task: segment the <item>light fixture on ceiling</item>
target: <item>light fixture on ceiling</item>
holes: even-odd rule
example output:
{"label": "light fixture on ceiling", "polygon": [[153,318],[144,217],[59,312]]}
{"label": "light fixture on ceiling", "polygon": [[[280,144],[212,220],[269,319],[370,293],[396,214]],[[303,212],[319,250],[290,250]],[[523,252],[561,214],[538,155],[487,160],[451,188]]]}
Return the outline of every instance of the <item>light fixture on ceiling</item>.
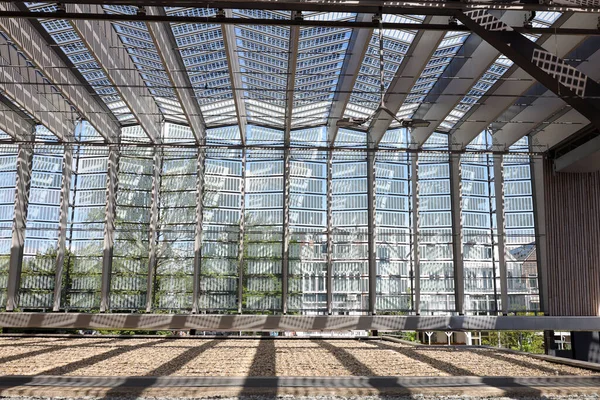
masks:
{"label": "light fixture on ceiling", "polygon": [[376,14],[373,18],[373,22],[379,22],[379,62],[380,72],[380,103],[378,107],[371,116],[364,118],[347,117],[341,118],[336,122],[336,127],[347,128],[355,128],[365,124],[370,121],[374,120],[377,115],[384,112],[390,116],[404,128],[427,127],[429,126],[430,122],[424,120],[407,118],[408,119],[398,119],[394,113],[385,105],[385,99],[384,62],[383,55],[384,51],[382,17]]}

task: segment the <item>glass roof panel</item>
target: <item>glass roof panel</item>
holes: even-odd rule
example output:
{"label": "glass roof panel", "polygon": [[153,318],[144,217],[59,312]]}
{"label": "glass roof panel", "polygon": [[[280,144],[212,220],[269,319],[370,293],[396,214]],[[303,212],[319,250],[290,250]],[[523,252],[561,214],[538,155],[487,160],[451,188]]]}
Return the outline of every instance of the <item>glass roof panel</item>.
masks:
{"label": "glass roof panel", "polygon": [[[120,96],[108,79],[105,73],[88,50],[77,33],[75,31],[69,21],[57,19],[41,19],[40,23],[87,81],[117,118],[120,122],[131,122],[136,120],[130,110],[126,107],[116,107],[115,104],[124,104]],[[56,4],[40,3],[25,3],[30,10],[36,12],[44,12],[57,11]]]}
{"label": "glass roof panel", "polygon": [[[237,123],[236,111],[233,98],[233,93],[223,33],[219,24],[189,23],[172,23],[171,28],[175,37],[177,48],[181,55],[205,121],[208,126],[231,124]],[[205,8],[165,7],[167,15],[206,17],[214,17],[217,9]]]}
{"label": "glass roof panel", "polygon": [[[379,30],[375,28],[357,78],[344,117],[368,118],[377,108],[381,100],[380,85],[379,52]],[[416,31],[400,30],[390,30],[384,29],[383,33],[384,41],[384,86],[386,91],[416,35]],[[403,16],[384,14],[382,21],[392,23],[412,23],[419,24],[423,22],[425,16]]]}
{"label": "glass roof panel", "polygon": [[[444,120],[440,125],[438,129],[449,130],[453,129],[455,126],[469,111],[492,87],[497,81],[501,79],[508,69],[513,65],[513,61],[502,55],[495,60],[495,61],[469,91]],[[535,27],[544,27],[552,25],[562,14],[556,12],[538,13],[532,23]],[[541,35],[530,35],[529,39],[535,41]]]}
{"label": "glass roof panel", "polygon": [[[278,126],[283,127],[285,113],[290,27],[275,26],[238,25],[235,30],[242,81],[248,121],[254,123]],[[233,17],[245,18],[290,19],[290,12],[251,10],[234,10]]]}
{"label": "glass roof panel", "polygon": [[[449,31],[444,37],[415,84],[396,115],[398,119],[403,119],[410,118],[425,99],[427,95],[442,75],[447,67],[461,48],[466,39],[471,34],[457,31]],[[399,126],[397,122],[393,120],[392,127]]]}
{"label": "glass roof panel", "polygon": [[[325,124],[333,101],[334,93],[336,89],[351,35],[353,30],[347,28],[308,27],[300,29],[300,34],[294,92],[294,107],[292,115],[292,127]],[[304,20],[347,21],[354,21],[357,15],[350,13],[318,12],[304,14]]]}

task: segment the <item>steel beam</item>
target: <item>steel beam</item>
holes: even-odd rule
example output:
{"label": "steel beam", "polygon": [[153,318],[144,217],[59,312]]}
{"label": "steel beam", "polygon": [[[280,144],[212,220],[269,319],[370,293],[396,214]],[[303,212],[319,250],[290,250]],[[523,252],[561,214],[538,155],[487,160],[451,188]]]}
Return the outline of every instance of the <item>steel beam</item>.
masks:
{"label": "steel beam", "polygon": [[327,153],[327,162],[326,167],[327,171],[326,184],[326,235],[327,241],[326,270],[326,302],[327,314],[331,315],[333,311],[333,254],[334,250],[333,243],[333,184],[332,180],[333,172],[333,150],[329,149]]}
{"label": "steel beam", "polygon": [[[395,115],[396,115],[412,89],[421,75],[445,35],[446,31],[419,31],[413,40],[409,48],[393,78],[384,97],[384,102],[387,108]],[[392,116],[384,112],[380,112],[375,117],[370,124],[369,131],[375,143],[379,143],[392,123],[395,121]],[[439,16],[435,17],[427,17],[423,23],[443,24],[448,22],[448,17]]]}
{"label": "steel beam", "polygon": [[146,303],[146,312],[150,313],[153,309],[154,291],[154,284],[155,276],[158,260],[158,241],[159,219],[160,190],[161,184],[161,177],[163,154],[161,149],[155,148],[153,156],[153,166],[151,199],[149,231],[149,246],[148,269],[147,280]]}
{"label": "steel beam", "polygon": [[409,240],[411,241],[413,266],[414,294],[414,301],[413,308],[416,315],[420,315],[420,299],[421,295],[420,290],[420,284],[421,274],[420,270],[419,231],[419,195],[418,172],[418,157],[416,154],[411,156],[411,172],[410,176],[411,194],[411,227],[412,229],[409,236]]}
{"label": "steel beam", "polygon": [[[466,146],[479,134],[488,127],[493,126],[495,121],[503,116],[503,112],[518,102],[522,104],[528,101],[528,98],[520,99],[522,95],[532,90],[536,90],[535,94],[543,92],[536,89],[536,85],[542,87],[524,70],[515,65],[503,75],[507,78],[499,81],[478,102],[480,106],[475,106],[463,117],[464,121],[460,121],[454,126],[456,141]],[[568,56],[572,51],[575,58],[587,58],[577,47],[584,41],[585,37],[569,36],[556,36],[544,35],[535,42],[560,58]],[[576,27],[593,28],[597,26],[598,22],[597,17],[591,14],[581,15],[570,14],[559,18],[552,27],[557,28],[572,28]],[[540,119],[533,120],[530,110],[525,109],[524,119],[513,125],[502,134],[510,136],[511,144],[529,132]],[[544,103],[545,112],[539,118],[547,116],[552,108],[556,108],[553,103],[565,104],[560,98],[553,98],[544,97],[533,101],[539,103]],[[598,40],[593,40],[584,52],[591,51],[597,46]],[[495,134],[494,139],[498,146],[502,146],[505,142]],[[591,79],[598,79],[593,75],[593,71],[589,71]]]}
{"label": "steel beam", "polygon": [[100,312],[105,312],[110,310],[110,294],[114,246],[115,223],[116,217],[116,200],[118,184],[119,151],[117,147],[111,146],[108,151],[107,187],[106,194],[107,197],[105,209],[105,219],[103,253],[101,285],[101,295]]}
{"label": "steel beam", "polygon": [[600,95],[600,85],[575,68],[567,64],[563,60],[517,32],[504,22],[494,17],[484,10],[479,10],[458,14],[458,19],[477,34],[513,61],[521,68],[546,87],[555,93],[592,122],[600,130],[600,103],[597,99]]}
{"label": "steel beam", "polygon": [[549,315],[549,303],[548,290],[549,286],[548,279],[548,249],[546,229],[545,196],[545,182],[544,159],[540,157],[531,157],[530,161],[531,175],[532,173],[533,208],[536,250],[538,279],[540,302],[540,306],[541,310],[545,315]]}
{"label": "steel beam", "polygon": [[[227,63],[229,67],[229,74],[233,95],[242,144],[246,143],[247,114],[245,102],[243,98],[243,91],[241,90],[244,86],[242,80],[241,71],[238,54],[235,30],[234,26],[230,25],[222,25],[221,27],[227,59]],[[225,10],[226,17],[232,18],[232,10]]]}
{"label": "steel beam", "polygon": [[[290,231],[290,188],[291,184],[290,169],[290,148],[289,150],[294,103],[294,92],[296,77],[298,51],[300,36],[300,27],[296,26],[290,28],[288,51],[287,79],[286,88],[286,102],[284,118],[284,147],[285,145],[283,164],[284,162],[283,175],[283,223],[282,258],[282,312],[286,315],[288,308],[289,282],[289,253]],[[292,11],[291,18],[294,19],[300,18],[301,14]]]}
{"label": "steel beam", "polygon": [[[178,50],[175,38],[169,23],[147,23],[148,29],[166,72],[170,80],[173,84],[173,90],[179,102],[190,127],[198,144],[204,144],[206,126],[199,103],[196,99],[189,76],[186,72],[186,67]],[[148,15],[153,15],[162,16],[166,15],[163,8],[155,7],[148,7],[146,11]]]}
{"label": "steel beam", "polygon": [[[78,20],[72,22],[72,26],[110,81],[151,141],[155,143],[160,140],[160,124],[159,117],[161,113],[135,66],[121,40],[109,21],[100,21]],[[67,5],[67,12],[84,13],[88,12],[93,13],[103,14],[104,12],[101,6],[94,6],[79,4]]]}
{"label": "steel beam", "polygon": [[[82,87],[80,82],[65,63],[50,46],[45,46],[46,40],[34,27],[32,23],[10,18],[0,18],[0,28],[8,37],[13,44],[19,48],[27,58],[55,87],[81,117],[88,121],[107,141],[115,141],[119,133],[119,125],[114,116],[107,114],[104,108],[95,97]],[[4,2],[0,4],[0,11],[19,11],[15,4]],[[64,106],[57,105],[65,99],[58,99],[53,96],[49,97],[53,108],[48,109],[48,113],[56,108],[62,110]],[[55,135],[73,133],[74,118],[72,124],[67,127],[71,130],[53,130],[49,128]],[[66,116],[60,114],[54,115],[48,115],[44,118],[67,120]],[[35,96],[30,96],[36,107],[43,107],[38,103],[44,101]],[[29,88],[19,92],[19,96],[25,96],[31,92]],[[39,90],[44,93],[52,93],[54,89]],[[9,46],[0,45],[2,49]],[[29,112],[34,116],[38,113]],[[4,73],[7,68],[3,68]]]}
{"label": "steel beam", "polygon": [[18,149],[15,199],[13,224],[8,276],[7,287],[7,294],[6,311],[13,311],[18,308],[19,302],[19,292],[21,281],[21,275],[24,252],[24,248],[26,229],[26,224],[31,182],[34,147],[32,144],[21,144]]}
{"label": "steel beam", "polygon": [[567,331],[600,331],[600,317],[582,316],[413,316],[354,315],[334,316],[288,315],[219,315],[195,314],[197,315],[114,313],[107,314],[77,313],[14,313],[0,313],[0,326],[8,328],[88,329],[167,330],[239,331],[325,331],[329,332],[355,330],[399,331],[513,331],[517,330],[534,331],[552,330]]}
{"label": "steel beam", "polygon": [[290,210],[290,158],[290,150],[288,149],[283,150],[284,155],[283,160],[283,225],[282,250],[282,273],[281,277],[282,281],[282,313],[286,314],[288,309],[289,277],[289,253],[290,231],[290,222],[289,218]]}
{"label": "steel beam", "polygon": [[[412,130],[413,138],[417,146],[422,146],[429,137],[438,127],[472,87],[501,54],[497,50],[476,35],[470,35],[464,43],[457,55],[448,66],[440,78],[415,113],[413,118],[424,119],[431,122],[430,127],[419,127]],[[525,13],[513,12],[508,12],[503,15],[501,20],[511,24],[523,23]]]}
{"label": "steel beam", "polygon": [[195,235],[194,250],[193,273],[193,280],[192,313],[198,313],[200,308],[199,305],[199,301],[201,293],[201,283],[202,251],[203,225],[204,196],[205,176],[205,169],[206,153],[205,149],[198,149],[197,168],[197,181],[196,194],[197,198],[196,211],[196,220]]}
{"label": "steel beam", "polygon": [[53,298],[53,311],[56,312],[60,310],[63,284],[64,268],[66,252],[66,241],[68,229],[68,222],[71,188],[71,184],[73,173],[73,148],[67,145],[64,149],[64,153],[62,167],[62,176],[60,196],[60,203],[59,226],[57,245],[57,254],[55,262],[55,282]]}
{"label": "steel beam", "polygon": [[[377,311],[376,308],[377,284],[377,259],[376,236],[376,184],[375,161],[375,152],[367,152],[367,211],[368,225],[367,232],[368,242],[367,246],[368,252],[368,297],[369,311],[370,315],[375,315]],[[367,146],[373,148],[374,144],[371,138],[368,136]]]}
{"label": "steel beam", "polygon": [[243,301],[244,266],[245,260],[244,256],[245,234],[245,198],[246,194],[245,192],[246,170],[246,150],[242,148],[241,153],[242,154],[241,161],[241,174],[240,201],[240,213],[239,228],[238,251],[238,314],[242,314],[243,308],[242,310]]}
{"label": "steel beam", "polygon": [[508,280],[506,260],[505,237],[504,195],[503,156],[499,156],[493,159],[493,171],[496,219],[498,256],[499,269],[500,275],[501,303],[501,310],[503,315],[508,315]]}
{"label": "steel beam", "polygon": [[[32,116],[61,140],[67,140],[74,130],[74,122],[77,117],[71,106],[60,94],[55,92],[50,84],[28,62],[10,42],[0,36],[0,62],[5,65],[0,70],[2,83],[0,87],[5,97]],[[1,104],[3,119],[3,130],[9,134],[13,134],[16,139],[18,136],[27,137],[31,134],[30,124],[3,103]],[[4,21],[0,18],[0,27]]]}
{"label": "steel beam", "polygon": [[454,268],[455,302],[456,312],[460,315],[464,315],[464,272],[463,249],[462,216],[462,183],[460,159],[460,155],[452,155],[450,158],[450,187],[451,205],[453,258]]}
{"label": "steel beam", "polygon": [[[339,129],[336,125],[336,122],[343,117],[362,64],[370,42],[373,33],[373,29],[354,29],[351,34],[346,53],[340,73],[328,118],[327,127],[327,139],[330,146],[334,143]],[[361,22],[372,21],[373,14],[359,14],[356,18],[356,22]]]}
{"label": "steel beam", "polygon": [[16,141],[27,139],[31,139],[31,133],[35,131],[35,126],[34,122],[26,118],[12,108],[5,104],[3,100],[10,101],[7,99],[2,99],[0,102],[0,114],[3,118],[0,118],[0,129]]}

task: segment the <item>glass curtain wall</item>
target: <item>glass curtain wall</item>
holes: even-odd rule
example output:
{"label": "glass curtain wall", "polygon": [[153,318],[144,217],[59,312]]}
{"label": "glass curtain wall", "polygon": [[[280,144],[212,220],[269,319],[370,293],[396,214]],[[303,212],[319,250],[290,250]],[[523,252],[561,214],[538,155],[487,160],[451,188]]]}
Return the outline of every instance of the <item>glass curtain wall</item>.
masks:
{"label": "glass curtain wall", "polygon": [[[18,145],[8,145],[4,144],[0,149],[0,307],[6,307],[6,291],[7,287],[13,224],[15,197],[16,176]],[[4,132],[0,131],[0,140],[11,140],[11,137]]]}
{"label": "glass curtain wall", "polygon": [[[290,175],[290,198],[289,289],[288,311],[292,312],[324,314],[327,310],[327,292],[326,288],[327,276],[327,154],[325,150],[291,150]],[[326,130],[322,128],[291,131],[291,143],[295,146],[306,146],[326,143]]]}
{"label": "glass curtain wall", "polygon": [[[446,313],[455,311],[453,251],[452,246],[452,223],[450,190],[450,159],[447,153],[448,147],[448,134],[434,132],[422,147],[432,152],[419,154],[418,161],[419,220],[418,231],[419,237],[421,308],[422,314],[433,313]],[[441,151],[437,155],[434,151]]]}
{"label": "glass curtain wall", "polygon": [[[500,162],[491,155],[483,153],[474,153],[461,155],[462,198],[463,258],[464,262],[465,312],[475,314],[496,314],[501,310],[500,285],[500,277],[498,257],[495,192],[494,162]],[[491,150],[492,139],[490,132],[484,131],[469,144],[468,149],[476,151]]]}
{"label": "glass curtain wall", "polygon": [[[60,211],[60,193],[62,181],[63,146],[41,145],[36,145],[34,149],[30,192],[25,237],[23,262],[19,300],[19,304],[22,309],[47,309],[52,307],[55,282],[55,263]],[[37,128],[36,136],[37,140],[52,141],[56,139],[49,131],[41,126]]]}
{"label": "glass curtain wall", "polygon": [[[342,314],[351,313],[362,313],[368,311],[368,250],[367,185],[367,152],[363,151],[334,150],[332,177],[333,195],[332,204],[333,224],[331,233],[333,242],[332,266],[333,272],[333,301],[332,308],[333,312]],[[335,145],[360,149],[366,149],[367,140],[366,133],[339,129]]]}
{"label": "glass curtain wall", "polygon": [[[201,266],[199,308],[203,310],[218,312],[237,311],[238,305],[239,261],[239,244],[242,192],[242,151],[238,149],[210,148],[206,152],[203,197],[202,262]],[[213,145],[237,145],[241,143],[238,127],[207,130],[207,143]]]}
{"label": "glass curtain wall", "polygon": [[[261,150],[247,150],[245,208],[244,266],[243,308],[251,312],[276,312],[282,310],[282,286],[283,190],[284,151],[279,149]],[[247,144],[259,144],[283,147],[283,131],[249,125],[247,129]]]}
{"label": "glass curtain wall", "polygon": [[[153,304],[155,309],[164,310],[191,310],[192,302],[194,267],[194,252],[196,221],[198,166],[198,149],[166,147],[162,151],[162,161],[160,177],[160,191],[156,261],[154,277],[154,293]],[[166,124],[163,129],[163,142],[167,144],[188,144],[195,142],[191,131],[188,127],[172,124]]]}
{"label": "glass curtain wall", "polygon": [[[104,238],[108,156],[108,149],[105,147],[80,145],[74,148],[73,172],[70,201],[70,212],[68,220],[67,245],[68,250],[64,262],[64,282],[62,304],[64,308],[76,310],[95,309],[99,308]],[[103,141],[103,139],[86,121],[77,126],[74,139],[84,142]]]}
{"label": "glass curtain wall", "polygon": [[[508,284],[508,312],[540,312],[539,291],[533,208],[533,196],[531,174],[531,156],[524,154],[504,155],[503,169],[504,179],[504,196],[506,257]],[[524,153],[529,151],[528,137],[524,137],[510,147],[510,151]]]}
{"label": "glass curtain wall", "polygon": [[[377,291],[376,308],[378,313],[387,312],[408,312],[414,310],[414,275],[413,242],[411,214],[414,209],[411,196],[411,155],[406,152],[388,152],[382,151],[377,154],[375,167],[376,181],[376,229],[377,251]],[[389,130],[383,137],[379,147],[383,149],[406,148],[408,144],[408,133],[406,129]]]}

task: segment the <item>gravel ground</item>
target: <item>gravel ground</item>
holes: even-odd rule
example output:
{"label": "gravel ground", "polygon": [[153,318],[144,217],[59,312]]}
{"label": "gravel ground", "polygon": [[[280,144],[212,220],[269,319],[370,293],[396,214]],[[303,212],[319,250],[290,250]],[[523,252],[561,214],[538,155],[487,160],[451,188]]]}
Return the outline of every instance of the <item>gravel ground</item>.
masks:
{"label": "gravel ground", "polygon": [[21,338],[0,338],[0,374],[7,375],[133,376],[356,376],[515,376],[592,375],[596,372],[534,359],[526,356],[489,349],[459,350],[410,346],[384,341],[326,340],[263,340],[133,339],[71,338],[67,339]]}
{"label": "gravel ground", "polygon": [[[556,395],[507,397],[492,397],[466,396],[410,395],[402,396],[368,395],[346,396],[337,396],[333,395],[325,396],[296,396],[292,395],[276,396],[255,396],[244,396],[224,397],[220,396],[208,397],[202,397],[203,400],[208,400],[212,399],[219,400],[314,400],[459,400],[467,398],[470,400],[482,400],[486,399],[503,400],[511,400],[515,399],[524,400],[596,400],[600,399],[599,395]],[[119,400],[130,399],[130,397],[108,396],[97,397],[95,396],[87,396],[83,397],[61,397],[60,400],[67,400],[86,399],[93,400],[97,399],[112,400]],[[55,400],[57,397],[17,396],[12,397],[1,397],[7,400]],[[173,400],[173,397],[138,397],[138,399],[159,400]]]}

